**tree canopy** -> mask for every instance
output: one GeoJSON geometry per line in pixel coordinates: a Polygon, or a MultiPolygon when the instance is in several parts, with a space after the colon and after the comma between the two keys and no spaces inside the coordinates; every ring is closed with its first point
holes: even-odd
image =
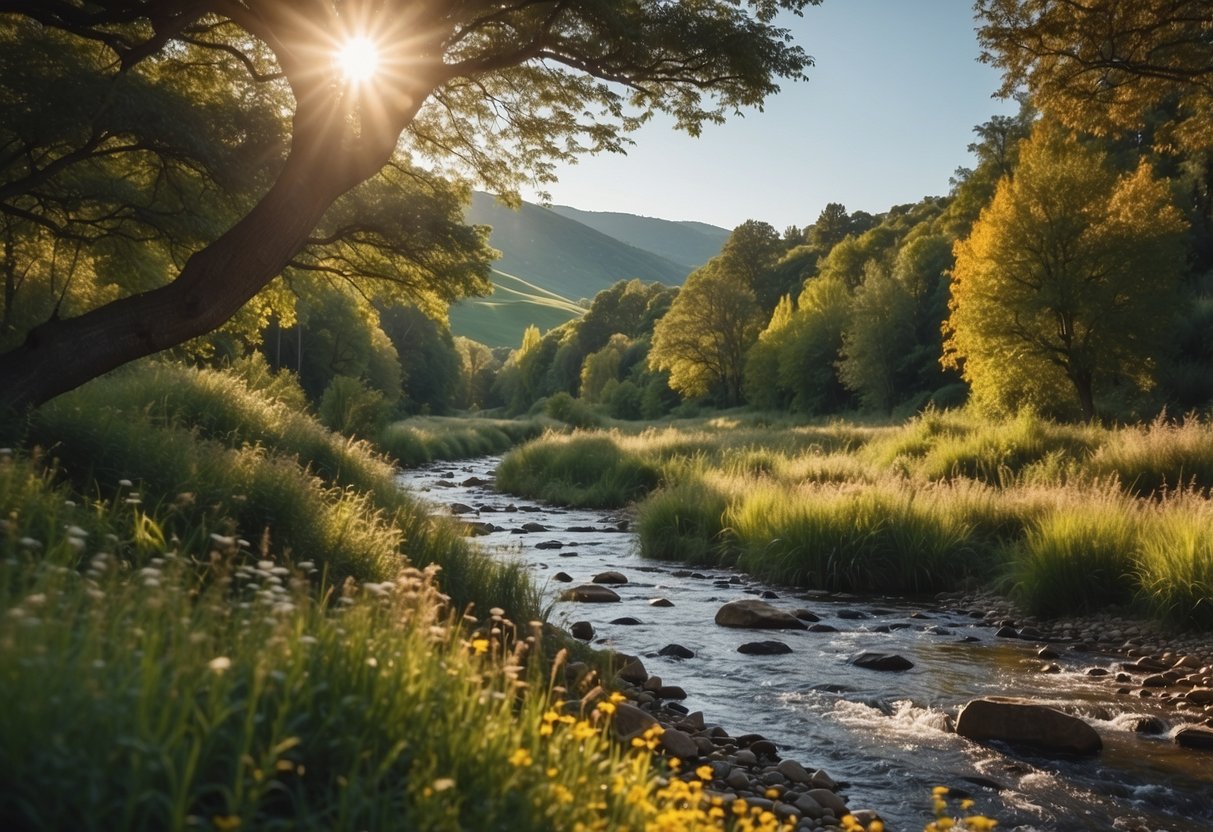
{"type": "Polygon", "coordinates": [[[1184,220],[1174,205],[1166,182],[1155,178],[1145,161],[1130,173],[1117,173],[1103,152],[1075,140],[1065,129],[1045,120],[1022,147],[1015,176],[1003,179],[968,238],[957,243],[945,356],[948,363],[962,368],[977,402],[993,409],[1012,410],[1025,404],[1050,405],[1061,388],[1070,387],[1083,418],[1095,419],[1097,386],[1118,377],[1133,378],[1146,387],[1175,311],[1173,291],[1182,265],[1184,220]]]}
{"type": "MultiPolygon", "coordinates": [[[[696,3],[530,0],[515,3],[303,0],[287,3],[258,0],[131,0],[100,2],[0,0],[0,30],[5,41],[45,53],[6,66],[2,144],[6,152],[0,212],[50,233],[112,219],[75,181],[83,171],[111,189],[140,185],[157,200],[167,199],[172,169],[189,171],[177,184],[214,194],[215,209],[195,224],[189,211],[176,213],[186,227],[172,239],[158,223],[145,236],[174,243],[150,268],[146,285],[125,281],[98,306],[76,315],[61,307],[26,331],[24,344],[0,356],[0,389],[9,406],[25,406],[46,400],[124,362],[182,343],[217,328],[287,268],[326,268],[436,284],[452,263],[434,259],[456,232],[406,211],[400,224],[380,229],[386,235],[423,232],[405,248],[412,256],[408,274],[395,274],[357,209],[340,217],[339,199],[386,168],[412,183],[424,194],[442,173],[467,177],[496,192],[512,193],[521,183],[550,181],[555,166],[583,152],[622,150],[629,132],[659,111],[692,134],[775,93],[780,79],[799,79],[812,61],[774,21],[779,11],[799,12],[818,0],[712,0],[696,3]],[[353,36],[365,37],[378,53],[378,71],[363,80],[343,76],[333,56],[353,36]],[[26,66],[53,95],[19,101],[26,66]],[[323,265],[305,253],[309,245],[334,245],[352,238],[358,248],[338,247],[323,265]]],[[[471,276],[483,275],[483,240],[470,240],[471,276]]],[[[108,206],[158,206],[119,195],[108,206]]]]}

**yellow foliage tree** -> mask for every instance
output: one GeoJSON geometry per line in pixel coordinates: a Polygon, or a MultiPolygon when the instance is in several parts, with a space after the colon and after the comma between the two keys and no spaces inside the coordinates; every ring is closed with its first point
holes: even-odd
{"type": "Polygon", "coordinates": [[[945,323],[944,365],[959,368],[972,387],[974,400],[986,410],[1007,411],[1026,404],[1055,410],[1069,388],[1084,419],[1096,419],[1096,386],[1116,377],[1127,378],[1147,389],[1174,310],[1174,290],[1182,265],[1184,219],[1172,203],[1167,183],[1155,178],[1145,162],[1131,173],[1118,174],[1102,151],[1083,145],[1054,123],[1042,122],[1021,148],[1020,163],[1013,178],[1004,178],[968,238],[956,243],[949,319],[945,323]]]}

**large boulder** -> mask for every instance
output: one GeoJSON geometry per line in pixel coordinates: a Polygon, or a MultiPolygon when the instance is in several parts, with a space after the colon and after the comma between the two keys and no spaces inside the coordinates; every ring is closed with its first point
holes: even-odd
{"type": "Polygon", "coordinates": [[[915,667],[911,661],[897,654],[873,652],[862,652],[851,659],[850,663],[860,668],[882,671],[903,671],[915,667]]]}
{"type": "Polygon", "coordinates": [[[715,623],[724,627],[758,629],[806,629],[806,625],[794,616],[760,600],[754,599],[742,599],[727,603],[719,609],[715,617],[715,623]]]}
{"type": "Polygon", "coordinates": [[[1204,750],[1213,752],[1213,729],[1201,726],[1189,726],[1178,731],[1175,736],[1175,742],[1182,747],[1204,750]]]}
{"type": "Polygon", "coordinates": [[[1095,754],[1101,750],[1102,742],[1097,732],[1084,721],[1049,706],[1027,700],[1008,697],[988,697],[971,701],[961,710],[956,723],[956,733],[977,741],[997,740],[1015,744],[1032,746],[1043,750],[1079,755],[1095,754]]]}
{"type": "Polygon", "coordinates": [[[592,603],[599,602],[618,602],[622,599],[618,594],[608,587],[597,584],[584,584],[568,590],[561,594],[560,600],[592,603]]]}

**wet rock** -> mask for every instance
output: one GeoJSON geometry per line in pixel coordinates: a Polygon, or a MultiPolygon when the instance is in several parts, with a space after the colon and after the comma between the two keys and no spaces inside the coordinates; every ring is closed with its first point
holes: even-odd
{"type": "Polygon", "coordinates": [[[715,623],[720,626],[735,628],[806,629],[806,625],[794,616],[760,600],[752,599],[742,599],[723,605],[715,616],[715,623]]]}
{"type": "Polygon", "coordinates": [[[634,617],[627,616],[613,619],[610,623],[614,625],[627,626],[633,626],[642,625],[644,622],[634,617]]]}
{"type": "Polygon", "coordinates": [[[737,767],[732,769],[724,781],[730,788],[740,791],[741,790],[749,789],[750,785],[749,777],[742,768],[737,767]]]}
{"type": "Polygon", "coordinates": [[[996,631],[995,636],[1001,638],[1010,638],[1012,639],[1020,637],[1018,633],[1012,626],[1002,626],[996,631]]]}
{"type": "Polygon", "coordinates": [[[763,739],[759,739],[749,743],[749,751],[753,753],[759,759],[778,760],[779,758],[777,747],[775,743],[769,740],[763,739]]]}
{"type": "Polygon", "coordinates": [[[1002,784],[992,779],[978,775],[972,775],[968,776],[962,776],[961,779],[980,787],[989,789],[996,792],[1000,792],[1004,791],[1006,787],[1002,784]]]}
{"type": "Polygon", "coordinates": [[[593,603],[612,602],[618,602],[622,599],[617,593],[605,586],[597,584],[584,584],[561,593],[560,600],[593,603]]]}
{"type": "Polygon", "coordinates": [[[868,616],[861,611],[848,609],[837,610],[836,615],[839,619],[850,620],[857,620],[866,619],[868,616]]]}
{"type": "Polygon", "coordinates": [[[563,571],[555,573],[552,577],[552,580],[557,582],[568,583],[574,580],[571,575],[563,571]]]}
{"type": "Polygon", "coordinates": [[[768,600],[777,600],[780,596],[772,590],[765,590],[760,593],[760,598],[768,600]]]}
{"type": "Polygon", "coordinates": [[[1061,672],[1061,667],[1055,661],[1042,665],[1041,672],[1049,674],[1056,674],[1061,672]]]}
{"type": "Polygon", "coordinates": [[[818,769],[813,772],[811,780],[811,785],[815,788],[823,788],[833,791],[838,789],[838,783],[824,770],[818,769]]]}
{"type": "Polygon", "coordinates": [[[548,540],[535,544],[535,549],[548,550],[556,550],[561,549],[565,546],[563,543],[557,540],[548,540]]]}
{"type": "Polygon", "coordinates": [[[1124,722],[1126,728],[1136,733],[1150,735],[1157,735],[1166,732],[1166,725],[1159,717],[1151,715],[1139,715],[1130,718],[1124,722]]]}
{"type": "Polygon", "coordinates": [[[1143,687],[1166,687],[1168,684],[1168,679],[1158,673],[1144,678],[1141,683],[1143,687]]]}
{"type": "Polygon", "coordinates": [[[625,743],[629,743],[634,738],[639,737],[652,727],[658,725],[657,720],[651,715],[637,706],[625,702],[617,703],[612,723],[612,727],[617,737],[625,743]]]}
{"type": "Polygon", "coordinates": [[[578,557],[578,552],[569,550],[571,551],[561,551],[559,556],[563,558],[571,558],[578,557]]]}
{"type": "Polygon", "coordinates": [[[1058,659],[1058,654],[1051,647],[1046,646],[1041,648],[1037,652],[1037,657],[1046,660],[1058,659]]]}
{"type": "Polygon", "coordinates": [[[656,598],[650,600],[649,603],[650,607],[666,608],[675,606],[673,602],[665,598],[656,598]]]}
{"type": "Polygon", "coordinates": [[[449,509],[452,514],[458,515],[476,512],[476,509],[469,505],[457,502],[449,504],[449,509]]]}
{"type": "Polygon", "coordinates": [[[452,488],[456,487],[456,483],[452,481],[444,479],[439,480],[435,481],[434,486],[444,488],[452,488]]]}
{"type": "Polygon", "coordinates": [[[1182,747],[1209,751],[1213,751],[1213,729],[1201,726],[1189,726],[1178,731],[1175,736],[1175,743],[1182,747]]]}
{"type": "Polygon", "coordinates": [[[820,633],[827,633],[838,632],[837,628],[831,625],[820,623],[815,623],[807,627],[807,632],[820,633]]]}
{"type": "Polygon", "coordinates": [[[811,783],[811,774],[798,762],[794,760],[788,759],[781,761],[777,767],[777,771],[793,783],[807,785],[811,783]]]}
{"type": "Polygon", "coordinates": [[[942,636],[953,635],[953,631],[941,626],[936,625],[926,628],[925,632],[930,634],[942,636]]]}
{"type": "Polygon", "coordinates": [[[686,647],[676,643],[671,643],[658,651],[659,655],[682,659],[689,659],[694,657],[695,653],[686,647]]]}
{"type": "Polygon", "coordinates": [[[804,608],[800,608],[793,610],[791,614],[799,620],[813,623],[814,622],[820,622],[820,617],[809,610],[804,608]]]}
{"type": "Polygon", "coordinates": [[[1109,671],[1103,668],[1097,667],[1087,669],[1086,675],[1090,677],[1102,677],[1110,675],[1109,671]]]}
{"type": "Polygon", "coordinates": [[[572,624],[570,628],[570,633],[579,640],[588,641],[592,640],[595,634],[593,626],[590,621],[579,621],[572,624]]]}
{"type": "Polygon", "coordinates": [[[1196,705],[1204,706],[1209,705],[1213,705],[1213,688],[1200,687],[1202,688],[1194,688],[1186,692],[1183,696],[1184,700],[1196,705]]]}
{"type": "Polygon", "coordinates": [[[847,813],[848,810],[845,803],[842,798],[829,789],[821,788],[815,788],[808,791],[807,796],[816,802],[824,809],[833,811],[837,817],[847,813]]]}
{"type": "Polygon", "coordinates": [[[1048,751],[1084,755],[1096,753],[1102,748],[1102,742],[1097,732],[1083,720],[1052,708],[1029,700],[1006,697],[989,697],[971,701],[961,710],[956,723],[956,733],[971,739],[980,741],[999,740],[1014,744],[1028,745],[1048,751]]]}
{"type": "Polygon", "coordinates": [[[741,645],[737,648],[737,652],[749,655],[779,655],[791,653],[792,651],[791,647],[781,641],[775,640],[763,640],[765,641],[748,642],[741,645]]]}
{"type": "Polygon", "coordinates": [[[465,523],[465,532],[467,536],[473,537],[484,536],[498,530],[493,524],[485,522],[478,522],[474,521],[465,523]]]}
{"type": "Polygon", "coordinates": [[[459,484],[463,487],[480,487],[490,485],[490,482],[481,478],[476,476],[472,476],[464,480],[459,484]]]}
{"type": "Polygon", "coordinates": [[[691,736],[675,728],[666,728],[659,739],[660,746],[670,755],[687,761],[696,759],[699,755],[699,748],[691,736]]]}
{"type": "Polygon", "coordinates": [[[628,579],[621,573],[617,571],[607,571],[595,575],[592,579],[593,584],[609,584],[618,585],[628,583],[628,579]]]}
{"type": "Polygon", "coordinates": [[[850,660],[850,664],[863,668],[880,671],[902,671],[910,669],[914,666],[911,661],[897,654],[870,652],[862,652],[850,660]]]}
{"type": "Polygon", "coordinates": [[[623,665],[621,669],[617,672],[616,677],[623,681],[638,685],[642,685],[648,680],[649,676],[642,662],[638,659],[632,658],[623,665]]]}
{"type": "Polygon", "coordinates": [[[529,533],[542,532],[547,531],[547,528],[541,524],[534,522],[528,522],[523,524],[520,528],[523,532],[529,533]]]}
{"type": "Polygon", "coordinates": [[[675,700],[680,701],[686,699],[688,694],[682,686],[672,685],[662,685],[654,691],[657,698],[665,700],[675,700]]]}

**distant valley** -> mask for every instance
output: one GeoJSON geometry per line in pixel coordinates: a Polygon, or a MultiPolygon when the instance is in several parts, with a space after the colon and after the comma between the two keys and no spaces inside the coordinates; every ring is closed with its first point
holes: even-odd
{"type": "Polygon", "coordinates": [[[579,315],[583,307],[578,305],[619,280],[633,278],[679,286],[689,273],[719,252],[730,232],[708,224],[665,220],[613,212],[592,212],[564,206],[545,207],[525,202],[517,212],[500,204],[491,195],[475,193],[467,214],[468,222],[492,226],[491,244],[502,253],[493,270],[494,291],[489,297],[467,300],[451,308],[451,331],[492,346],[517,346],[526,327],[532,323],[544,332],[579,315]]]}

